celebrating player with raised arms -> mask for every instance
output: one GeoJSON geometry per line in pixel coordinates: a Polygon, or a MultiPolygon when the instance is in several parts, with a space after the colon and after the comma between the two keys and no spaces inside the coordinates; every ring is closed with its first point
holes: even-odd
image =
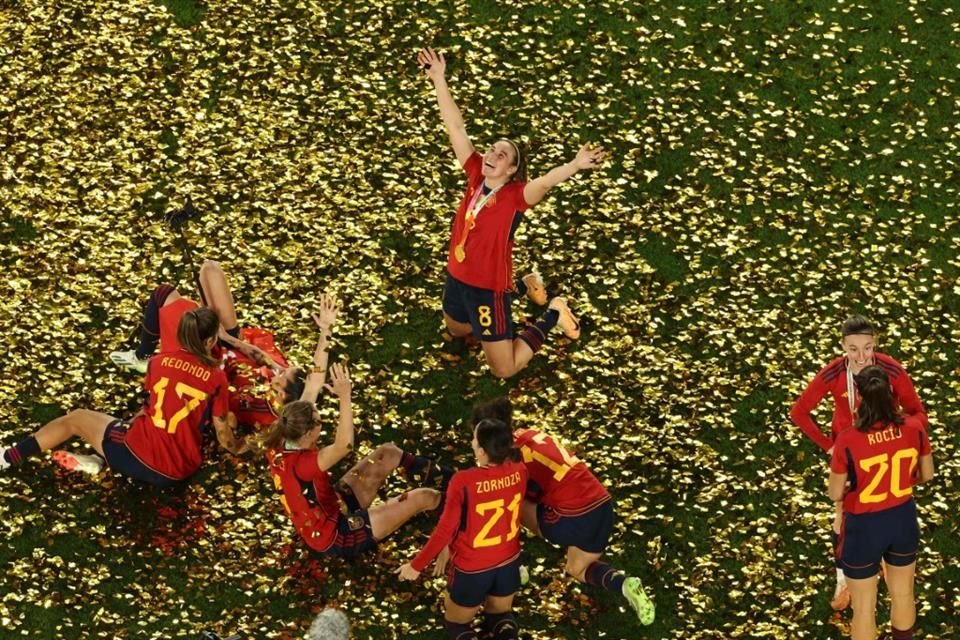
{"type": "MultiPolygon", "coordinates": [[[[445,627],[448,640],[466,640],[478,637],[469,624],[482,606],[484,611],[484,636],[505,640],[517,637],[518,627],[512,613],[513,598],[520,585],[519,564],[520,543],[519,538],[521,505],[528,476],[526,469],[519,461],[519,451],[514,447],[510,428],[500,420],[488,419],[476,424],[472,444],[477,466],[454,474],[447,489],[444,508],[436,528],[423,549],[410,561],[397,570],[402,580],[416,580],[422,571],[449,546],[450,554],[446,567],[448,582],[444,606],[445,627]]],[[[444,569],[440,560],[438,570],[444,569]]]]}
{"type": "Polygon", "coordinates": [[[236,455],[247,449],[245,443],[237,441],[233,432],[234,421],[228,410],[227,381],[212,353],[219,327],[217,315],[210,309],[200,308],[184,313],[178,325],[177,337],[180,348],[160,353],[150,360],[144,384],[149,395],[146,405],[129,423],[96,411],[76,410],[41,427],[36,433],[5,451],[0,459],[0,467],[21,463],[24,458],[55,447],[75,436],[83,439],[102,456],[73,454],[62,450],[54,453],[54,459],[67,469],[96,473],[102,468],[104,458],[113,470],[141,481],[160,486],[167,486],[188,478],[199,469],[202,461],[202,427],[211,419],[220,445],[236,455]]]}
{"type": "Polygon", "coordinates": [[[835,501],[843,501],[843,520],[837,557],[847,580],[853,607],[852,636],[854,640],[874,640],[876,636],[876,599],[881,560],[886,562],[886,583],[891,596],[892,640],[907,640],[911,638],[916,615],[913,593],[916,556],[919,544],[919,531],[912,487],[933,477],[933,460],[923,418],[919,415],[904,416],[899,413],[887,370],[883,366],[872,365],[862,369],[854,378],[860,401],[854,428],[845,430],[836,437],[833,446],[828,496],[835,501]]]}
{"type": "MultiPolygon", "coordinates": [[[[425,476],[440,470],[430,460],[405,452],[391,444],[382,445],[352,468],[334,485],[328,470],[353,450],[354,431],[350,380],[346,367],[338,364],[331,367],[331,385],[325,387],[339,398],[340,412],[334,442],[319,449],[317,443],[322,431],[321,417],[312,400],[298,400],[284,406],[276,423],[263,434],[259,444],[265,450],[271,473],[282,503],[299,534],[313,555],[351,557],[376,548],[376,544],[420,512],[437,508],[442,497],[439,491],[420,487],[376,506],[371,504],[384,480],[394,469],[401,467],[410,475],[421,473],[425,476]]],[[[308,396],[322,382],[323,371],[312,371],[306,382],[308,396]]]]}
{"type": "MultiPolygon", "coordinates": [[[[902,366],[893,358],[876,351],[875,327],[865,318],[854,314],[843,323],[841,346],[846,354],[833,360],[816,375],[792,407],[790,415],[793,422],[828,455],[832,453],[835,437],[854,424],[860,399],[854,384],[854,376],[869,365],[878,365],[885,371],[889,379],[895,404],[903,409],[906,414],[916,416],[925,428],[928,420],[924,409],[911,380],[902,366]],[[811,413],[828,393],[833,396],[834,402],[830,435],[825,435],[817,425],[811,413]]],[[[831,607],[836,610],[845,609],[851,601],[839,563],[836,567],[836,585],[831,607]]],[[[834,546],[837,542],[841,523],[841,505],[837,503],[833,525],[834,546]]]]}
{"type": "Polygon", "coordinates": [[[584,145],[571,162],[554,168],[543,176],[527,182],[525,159],[518,144],[506,138],[497,139],[483,154],[476,151],[467,133],[461,114],[448,89],[445,77],[446,64],[443,56],[426,47],[418,53],[417,60],[426,70],[435,87],[441,116],[457,159],[467,175],[466,191],[453,220],[447,263],[448,274],[443,295],[444,320],[450,333],[456,337],[472,335],[480,340],[487,361],[494,375],[501,378],[509,378],[525,367],[542,345],[549,330],[558,325],[568,338],[577,339],[580,333],[578,321],[569,309],[564,298],[556,297],[549,302],[549,311],[515,338],[509,309],[513,291],[527,291],[528,278],[514,282],[512,271],[512,253],[515,233],[524,211],[540,202],[549,190],[582,170],[598,167],[604,158],[604,150],[584,145]]]}
{"type": "MultiPolygon", "coordinates": [[[[647,596],[639,578],[625,576],[599,559],[608,545],[615,518],[612,499],[608,491],[584,463],[570,453],[552,437],[535,429],[518,429],[513,432],[515,445],[519,448],[530,477],[522,510],[522,523],[527,529],[553,543],[566,548],[566,572],[579,581],[622,594],[644,625],[652,624],[655,616],[654,605],[647,596]]],[[[512,426],[512,408],[508,398],[501,397],[475,407],[472,416],[474,424],[489,418],[496,418],[512,426]]]]}

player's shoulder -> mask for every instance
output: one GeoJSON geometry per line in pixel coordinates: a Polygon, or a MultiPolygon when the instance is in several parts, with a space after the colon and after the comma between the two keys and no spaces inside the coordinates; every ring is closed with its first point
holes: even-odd
{"type": "Polygon", "coordinates": [[[874,358],[875,364],[883,369],[891,380],[894,380],[900,376],[905,374],[905,369],[899,362],[890,356],[879,352],[874,352],[874,358]]]}
{"type": "Polygon", "coordinates": [[[831,384],[838,378],[845,375],[847,367],[847,361],[845,356],[839,356],[822,368],[817,377],[827,384],[831,384]]]}

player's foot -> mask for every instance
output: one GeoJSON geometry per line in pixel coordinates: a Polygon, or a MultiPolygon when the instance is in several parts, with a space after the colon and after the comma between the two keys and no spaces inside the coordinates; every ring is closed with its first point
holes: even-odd
{"type": "Polygon", "coordinates": [[[554,297],[549,304],[549,309],[558,311],[559,317],[557,324],[566,337],[572,340],[578,339],[580,335],[580,325],[577,318],[570,310],[565,298],[561,297],[554,297]]]}
{"type": "Polygon", "coordinates": [[[623,584],[622,593],[630,605],[637,614],[640,622],[645,625],[651,625],[655,618],[655,607],[653,603],[645,593],[641,580],[636,577],[627,577],[623,584]]]}
{"type": "Polygon", "coordinates": [[[54,461],[66,470],[80,472],[95,475],[101,471],[104,465],[104,460],[98,456],[92,455],[75,454],[61,450],[57,450],[52,455],[54,461]]]}
{"type": "Polygon", "coordinates": [[[833,597],[830,603],[831,608],[835,611],[841,611],[846,609],[850,606],[851,598],[847,584],[838,584],[833,597]]]}
{"type": "Polygon", "coordinates": [[[532,272],[522,277],[522,281],[527,288],[525,296],[535,304],[539,306],[544,306],[547,302],[547,292],[541,275],[537,272],[532,272]]]}
{"type": "Polygon", "coordinates": [[[109,356],[112,361],[119,366],[134,370],[140,373],[145,373],[147,369],[148,359],[140,360],[133,349],[128,351],[117,351],[111,352],[109,356]]]}
{"type": "Polygon", "coordinates": [[[529,571],[526,565],[520,565],[519,569],[520,583],[522,587],[528,584],[530,579],[529,571]]]}
{"type": "Polygon", "coordinates": [[[11,465],[6,459],[5,455],[7,450],[5,447],[0,450],[0,472],[10,467],[11,465]]]}

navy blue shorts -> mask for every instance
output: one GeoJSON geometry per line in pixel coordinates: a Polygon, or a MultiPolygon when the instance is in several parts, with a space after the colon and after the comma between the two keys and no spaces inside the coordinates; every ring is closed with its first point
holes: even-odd
{"type": "Polygon", "coordinates": [[[471,324],[474,336],[483,341],[498,341],[514,338],[510,307],[513,297],[510,292],[496,292],[467,285],[448,274],[443,291],[443,312],[458,322],[471,324]]]}
{"type": "Polygon", "coordinates": [[[107,425],[102,443],[102,447],[106,461],[112,470],[137,480],[161,487],[173,486],[183,481],[168,477],[148,467],[130,451],[125,442],[126,435],[130,424],[120,419],[115,419],[107,425]]]}
{"type": "Polygon", "coordinates": [[[311,549],[311,555],[318,556],[352,558],[377,548],[377,542],[372,533],[368,510],[363,509],[346,514],[341,514],[337,524],[337,533],[333,543],[329,548],[321,552],[311,549]]]}
{"type": "Polygon", "coordinates": [[[614,520],[614,509],[612,499],[608,499],[584,512],[574,515],[562,515],[551,507],[541,503],[537,505],[537,518],[540,529],[545,539],[555,544],[566,547],[572,546],[591,553],[602,553],[605,549],[613,530],[614,520]]]}
{"type": "Polygon", "coordinates": [[[451,561],[447,568],[447,589],[453,602],[462,607],[476,607],[483,603],[486,595],[500,597],[512,595],[517,592],[521,586],[519,568],[520,564],[519,557],[497,568],[474,572],[467,572],[457,569],[451,561]]]}
{"type": "Polygon", "coordinates": [[[890,566],[905,566],[915,562],[919,545],[919,532],[915,503],[912,498],[905,503],[896,507],[875,513],[856,514],[844,513],[838,552],[841,567],[848,578],[863,579],[875,576],[880,572],[881,557],[890,566]]]}

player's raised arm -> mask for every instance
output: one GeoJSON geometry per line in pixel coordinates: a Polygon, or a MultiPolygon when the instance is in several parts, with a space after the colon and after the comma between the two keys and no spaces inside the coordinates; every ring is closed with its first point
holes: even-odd
{"type": "Polygon", "coordinates": [[[461,112],[451,96],[445,77],[446,64],[443,54],[438,53],[428,46],[417,53],[417,61],[425,70],[435,87],[442,120],[447,130],[450,142],[460,165],[463,167],[474,151],[474,147],[468,136],[461,112]]]}
{"type": "Polygon", "coordinates": [[[550,189],[573,176],[581,170],[594,169],[600,166],[607,154],[601,146],[594,147],[585,143],[580,149],[573,160],[565,164],[555,167],[544,175],[529,182],[524,186],[523,197],[527,204],[531,207],[539,203],[550,189]]]}
{"type": "Polygon", "coordinates": [[[320,469],[327,470],[337,463],[353,449],[354,437],[354,428],[351,395],[351,383],[346,366],[338,363],[330,367],[331,384],[324,387],[339,397],[340,415],[334,442],[318,451],[317,462],[320,469]]]}
{"type": "Polygon", "coordinates": [[[331,330],[336,321],[337,311],[337,300],[333,295],[323,294],[320,300],[320,307],[318,312],[311,314],[320,332],[313,359],[313,365],[305,380],[304,389],[299,399],[316,403],[319,393],[324,387],[329,354],[328,349],[331,330]]]}

